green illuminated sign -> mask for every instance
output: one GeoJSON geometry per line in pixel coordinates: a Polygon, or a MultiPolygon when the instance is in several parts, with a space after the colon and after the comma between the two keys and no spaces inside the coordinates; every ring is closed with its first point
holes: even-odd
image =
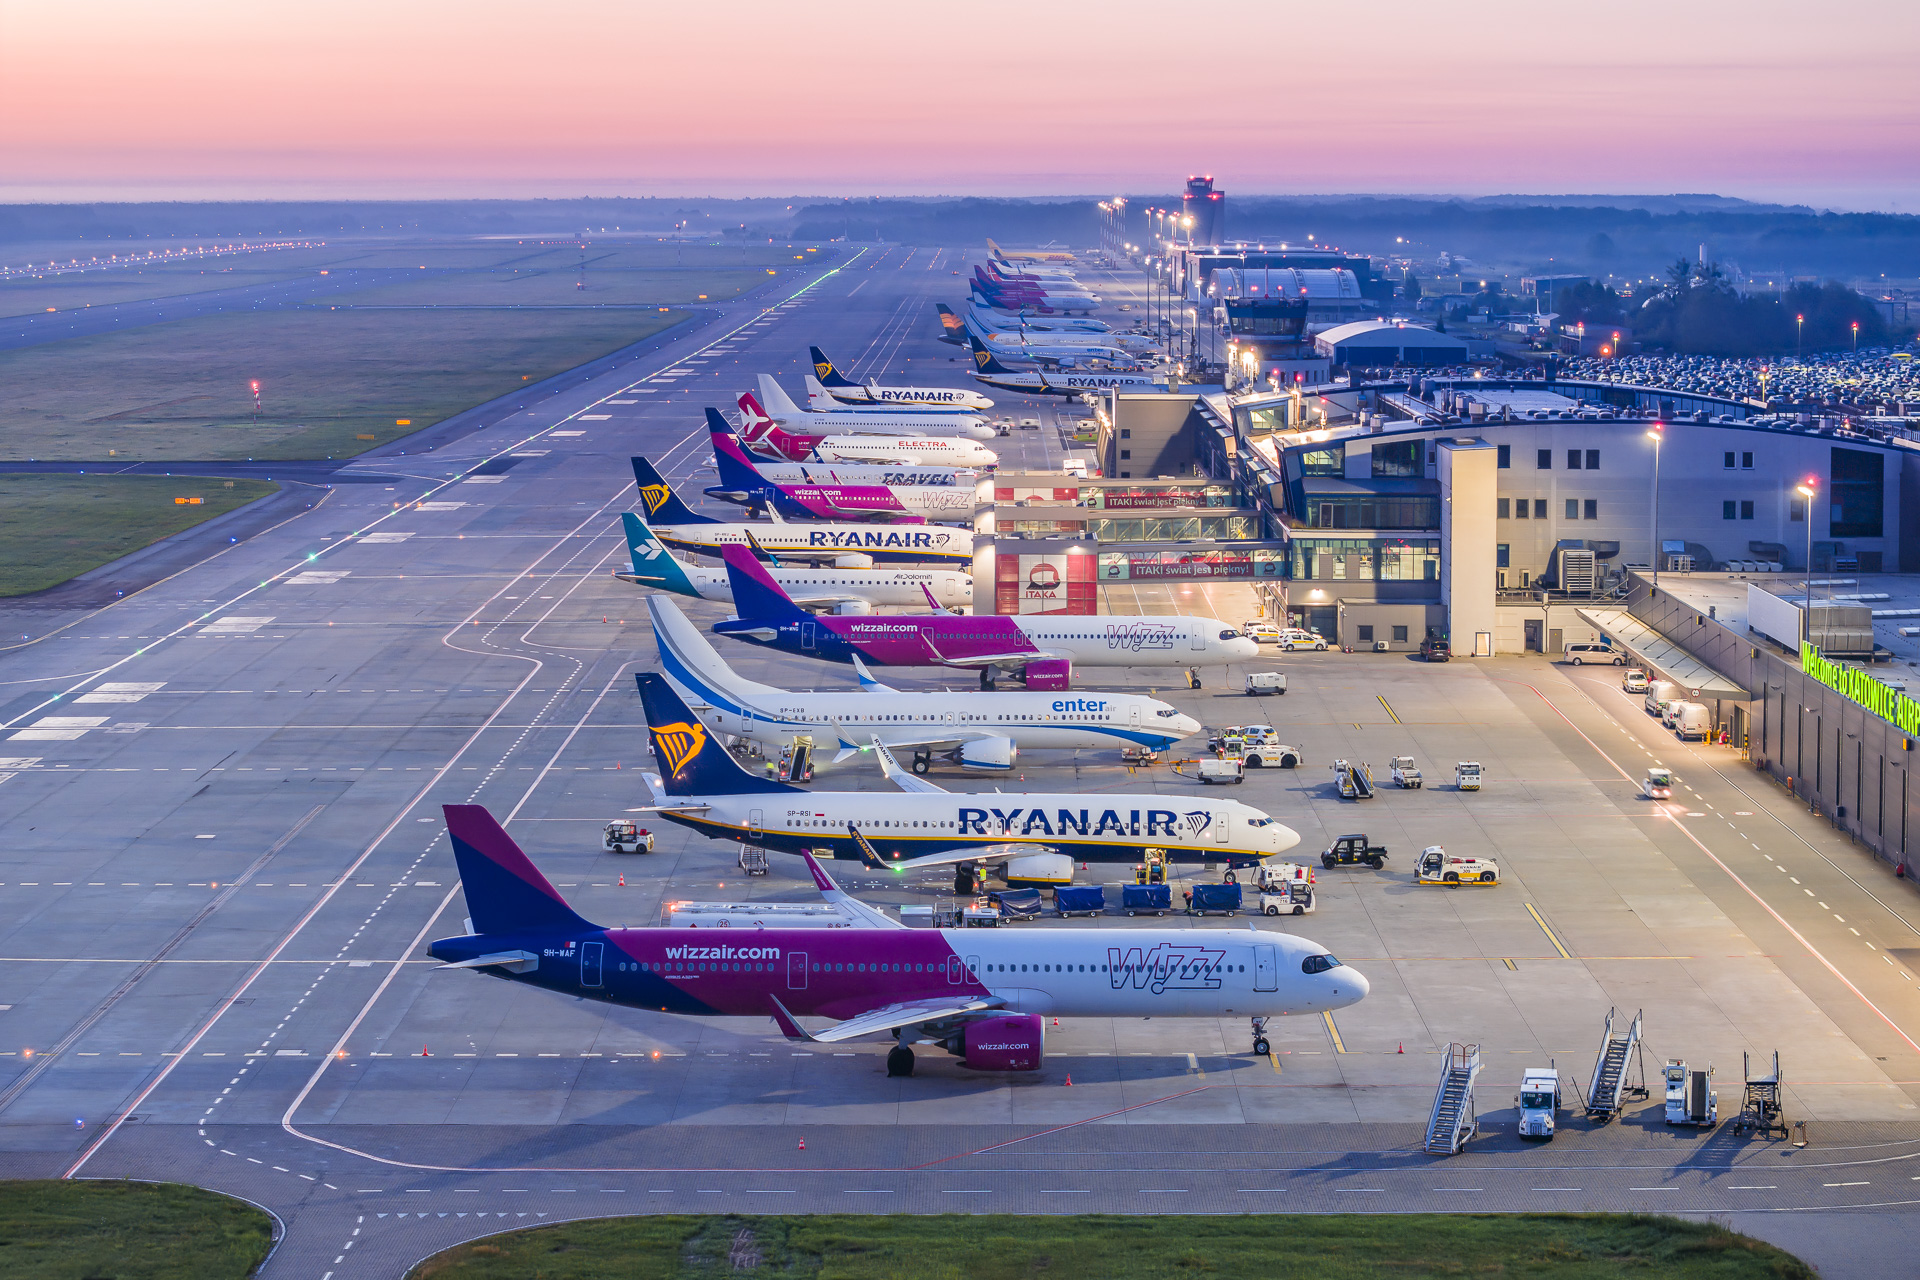
{"type": "Polygon", "coordinates": [[[1876,715],[1894,724],[1910,735],[1920,735],[1920,704],[1864,671],[1833,662],[1823,657],[1816,645],[1803,641],[1801,648],[1801,659],[1803,673],[1860,705],[1876,715]]]}

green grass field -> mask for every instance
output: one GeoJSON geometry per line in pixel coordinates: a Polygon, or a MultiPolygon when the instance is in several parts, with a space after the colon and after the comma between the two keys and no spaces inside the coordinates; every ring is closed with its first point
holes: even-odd
{"type": "MultiPolygon", "coordinates": [[[[27,474],[0,474],[0,597],[15,596],[51,587],[93,568],[277,491],[281,486],[267,481],[155,476],[27,474]],[[176,497],[202,497],[201,504],[177,504],[176,497]]],[[[0,1276],[14,1275],[0,1265],[0,1276]]]]}
{"type": "Polygon", "coordinates": [[[269,1215],[245,1203],[184,1185],[102,1181],[0,1181],[0,1275],[15,1280],[245,1280],[265,1258],[272,1240],[269,1215]]]}
{"type": "Polygon", "coordinates": [[[723,301],[774,278],[769,271],[812,266],[818,257],[803,246],[503,240],[486,239],[398,245],[348,244],[215,260],[206,264],[22,280],[0,287],[0,315],[175,294],[359,269],[398,273],[347,293],[315,294],[315,310],[234,311],[0,352],[0,457],[51,460],[319,459],[348,457],[659,332],[684,318],[683,306],[723,301]],[[249,383],[262,382],[263,420],[253,423],[249,383]]]}
{"type": "Polygon", "coordinates": [[[416,1267],[408,1280],[671,1280],[747,1271],[812,1280],[1143,1280],[1191,1276],[1222,1280],[1399,1280],[1476,1275],[1512,1280],[1614,1280],[1624,1273],[1657,1276],[1665,1280],[1812,1280],[1814,1272],[1790,1254],[1718,1226],[1650,1216],[1578,1215],[1272,1215],[1225,1217],[1022,1217],[821,1215],[810,1217],[635,1217],[561,1224],[519,1231],[447,1250],[416,1267]]]}

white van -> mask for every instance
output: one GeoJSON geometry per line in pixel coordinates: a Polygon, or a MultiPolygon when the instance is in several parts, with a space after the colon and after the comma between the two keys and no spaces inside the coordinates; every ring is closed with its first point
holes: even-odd
{"type": "Polygon", "coordinates": [[[1683,741],[1709,741],[1714,733],[1709,709],[1701,703],[1687,702],[1677,704],[1673,727],[1677,737],[1683,741]]]}
{"type": "Polygon", "coordinates": [[[1651,715],[1660,715],[1667,704],[1679,696],[1679,687],[1670,681],[1652,681],[1647,688],[1644,701],[1644,709],[1651,715]]]}
{"type": "Polygon", "coordinates": [[[1601,663],[1619,666],[1624,665],[1625,657],[1624,652],[1616,650],[1607,645],[1591,643],[1576,643],[1563,646],[1563,658],[1575,666],[1580,666],[1586,663],[1601,663]]]}

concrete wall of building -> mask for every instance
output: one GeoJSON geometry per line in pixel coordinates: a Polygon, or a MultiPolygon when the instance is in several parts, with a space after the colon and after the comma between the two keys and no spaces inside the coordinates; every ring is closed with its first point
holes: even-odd
{"type": "Polygon", "coordinates": [[[1418,649],[1430,626],[1444,628],[1446,624],[1446,610],[1438,604],[1422,602],[1403,603],[1373,602],[1344,598],[1338,602],[1338,643],[1359,650],[1371,649],[1376,642],[1386,642],[1389,651],[1413,651],[1418,649]]]}
{"type": "Polygon", "coordinates": [[[1498,605],[1497,642],[1499,653],[1516,653],[1539,651],[1554,657],[1567,645],[1582,643],[1599,643],[1602,638],[1598,630],[1581,620],[1573,606],[1565,603],[1503,601],[1498,605]]]}
{"type": "Polygon", "coordinates": [[[1441,596],[1447,607],[1449,635],[1455,656],[1491,656],[1498,652],[1495,640],[1499,628],[1496,604],[1494,495],[1497,487],[1497,452],[1494,446],[1475,440],[1443,439],[1438,444],[1438,477],[1442,485],[1441,512],[1442,533],[1441,596]],[[1484,644],[1477,639],[1485,632],[1484,644]]]}
{"type": "Polygon", "coordinates": [[[1111,478],[1149,478],[1162,475],[1189,475],[1195,458],[1194,430],[1189,429],[1189,420],[1195,413],[1195,396],[1176,394],[1121,394],[1115,395],[1112,402],[1112,420],[1105,439],[1104,474],[1111,478]]]}

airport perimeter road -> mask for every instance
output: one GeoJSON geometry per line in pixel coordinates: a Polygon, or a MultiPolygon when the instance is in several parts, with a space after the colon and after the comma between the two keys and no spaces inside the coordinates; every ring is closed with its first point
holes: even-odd
{"type": "MultiPolygon", "coordinates": [[[[438,813],[443,802],[487,803],[583,915],[617,925],[653,923],[668,898],[808,898],[794,859],[747,883],[728,849],[669,827],[651,857],[600,853],[600,824],[645,804],[646,747],[631,675],[655,662],[641,594],[616,579],[635,452],[697,491],[707,480],[703,406],[725,407],[763,371],[797,391],[812,343],[861,378],[965,384],[957,351],[938,342],[931,304],[959,297],[953,250],[846,247],[841,261],[622,364],[581,373],[426,454],[383,449],[317,508],[0,659],[0,1174],[183,1178],[262,1202],[287,1225],[268,1277],[383,1278],[454,1240],[557,1217],[651,1211],[1161,1212],[1627,1208],[1729,1215],[1842,1275],[1883,1275],[1916,1221],[1916,1061],[1864,1000],[1904,1028],[1918,1005],[1885,960],[1910,899],[1806,815],[1715,759],[1663,753],[1702,801],[1655,816],[1629,781],[1655,740],[1610,698],[1605,678],[1521,658],[1430,667],[1391,655],[1295,654],[1261,661],[1291,675],[1285,699],[1239,697],[1236,670],[1169,692],[1164,671],[1102,671],[1089,687],[1152,689],[1211,726],[1271,717],[1308,760],[1233,791],[1298,830],[1309,856],[1331,835],[1365,829],[1394,851],[1388,869],[1323,872],[1318,913],[1297,920],[1193,920],[1191,928],[1285,927],[1318,940],[1370,977],[1372,996],[1335,1018],[1275,1020],[1272,1054],[1254,1057],[1245,1020],[1062,1021],[1033,1079],[985,1077],[923,1047],[914,1079],[886,1078],[882,1045],[792,1046],[758,1020],[676,1018],[561,999],[426,961],[423,942],[460,931],[465,911],[438,813]],[[1715,1063],[1723,1121],[1738,1109],[1740,1050],[1783,1050],[1792,1119],[1808,1119],[1809,1147],[1665,1128],[1656,1098],[1602,1129],[1570,1114],[1553,1145],[1518,1146],[1510,1098],[1524,1066],[1553,1064],[1583,1086],[1607,1008],[1646,1009],[1650,1076],[1666,1054],[1715,1063]],[[1456,1040],[1482,1046],[1481,1136],[1451,1161],[1417,1154],[1441,1054],[1456,1040]],[[1356,805],[1331,793],[1328,760],[1417,754],[1435,784],[1356,805]],[[1415,886],[1411,855],[1430,842],[1499,857],[1504,882],[1483,892],[1415,886]],[[1489,787],[1469,796],[1443,785],[1457,758],[1485,762],[1489,787]]],[[[1010,778],[936,772],[945,787],[1192,793],[1165,768],[1131,773],[1106,753],[1033,753],[1010,778]]],[[[736,645],[725,654],[749,678],[790,687],[849,687],[850,674],[736,645]]],[[[850,875],[849,887],[880,903],[932,902],[951,879],[850,875]]],[[[1042,428],[998,440],[1009,466],[1058,461],[1061,435],[1042,428]]],[[[822,786],[888,790],[869,761],[822,767],[822,786]]],[[[969,687],[971,676],[889,672],[905,687],[969,687]]],[[[1053,425],[1061,410],[1006,400],[1001,408],[1053,425]]],[[[703,626],[727,611],[686,601],[703,626]]]]}

